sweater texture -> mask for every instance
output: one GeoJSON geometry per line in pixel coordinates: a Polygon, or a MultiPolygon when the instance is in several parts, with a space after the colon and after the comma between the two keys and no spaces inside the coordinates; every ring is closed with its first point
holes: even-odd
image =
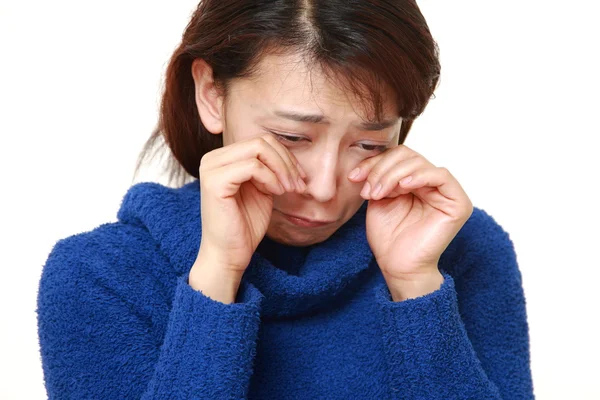
{"type": "Polygon", "coordinates": [[[209,298],[188,284],[188,275],[198,252],[201,238],[200,185],[198,179],[177,189],[150,182],[136,183],[125,193],[115,221],[56,241],[43,267],[37,298],[38,333],[45,384],[49,399],[476,399],[534,399],[530,367],[529,336],[525,299],[514,247],[509,235],[490,215],[477,207],[442,255],[438,266],[445,280],[436,292],[394,303],[365,236],[366,201],[356,214],[326,241],[306,247],[285,246],[265,237],[258,247],[242,279],[235,303],[227,304],[209,298]]]}

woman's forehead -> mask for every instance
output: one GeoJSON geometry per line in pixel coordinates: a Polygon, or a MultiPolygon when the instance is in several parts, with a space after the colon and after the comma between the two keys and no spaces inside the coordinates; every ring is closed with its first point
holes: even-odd
{"type": "Polygon", "coordinates": [[[336,81],[317,66],[309,66],[302,60],[290,55],[267,55],[260,61],[256,72],[251,78],[243,79],[237,79],[232,83],[230,94],[235,95],[242,101],[251,101],[253,109],[263,114],[267,114],[274,117],[293,117],[288,119],[304,120],[305,122],[326,123],[335,120],[342,120],[354,119],[357,124],[367,122],[390,125],[391,121],[398,122],[398,117],[393,97],[389,93],[383,98],[388,100],[384,106],[384,115],[380,122],[374,118],[373,107],[369,106],[369,97],[365,88],[359,96],[347,87],[346,81],[336,81]]]}

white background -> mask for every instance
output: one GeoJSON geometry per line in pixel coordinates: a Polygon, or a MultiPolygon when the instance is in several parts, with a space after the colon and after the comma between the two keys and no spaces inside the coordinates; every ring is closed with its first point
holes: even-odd
{"type": "MultiPolygon", "coordinates": [[[[510,234],[516,248],[527,300],[535,393],[538,399],[600,399],[599,372],[600,345],[599,310],[600,264],[597,253],[600,237],[598,109],[600,31],[595,1],[573,1],[446,1],[420,0],[421,9],[441,49],[442,79],[435,98],[415,123],[406,143],[437,165],[447,167],[457,177],[476,206],[489,212],[510,234]]],[[[2,179],[0,241],[0,399],[45,399],[35,311],[38,280],[49,252],[57,240],[114,220],[123,195],[130,185],[137,155],[156,122],[159,95],[165,66],[197,2],[193,1],[44,1],[0,0],[0,171],[2,179]]],[[[138,180],[164,181],[155,168],[146,168],[138,180]]]]}

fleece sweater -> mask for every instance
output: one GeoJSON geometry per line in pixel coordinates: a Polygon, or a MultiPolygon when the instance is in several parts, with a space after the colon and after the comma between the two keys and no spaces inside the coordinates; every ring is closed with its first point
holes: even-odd
{"type": "Polygon", "coordinates": [[[37,297],[38,334],[46,389],[50,399],[529,399],[534,398],[530,367],[529,338],[525,299],[514,247],[508,233],[486,212],[477,208],[444,252],[438,264],[444,279],[440,289],[420,297],[394,302],[367,241],[365,231],[366,201],[352,218],[325,241],[305,248],[283,245],[265,237],[256,250],[240,284],[235,303],[227,304],[211,299],[188,284],[188,273],[196,258],[201,238],[199,181],[194,181],[176,189],[151,182],[136,183],[126,191],[115,221],[56,241],[44,265],[37,297]]]}

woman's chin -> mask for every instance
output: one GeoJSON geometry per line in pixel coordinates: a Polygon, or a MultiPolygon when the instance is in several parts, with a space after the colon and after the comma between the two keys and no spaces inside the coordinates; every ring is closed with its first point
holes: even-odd
{"type": "Polygon", "coordinates": [[[296,229],[274,225],[271,225],[267,231],[266,235],[272,240],[278,243],[290,246],[301,247],[305,247],[322,242],[329,238],[335,231],[329,232],[328,233],[321,231],[312,233],[310,229],[296,229]]]}

